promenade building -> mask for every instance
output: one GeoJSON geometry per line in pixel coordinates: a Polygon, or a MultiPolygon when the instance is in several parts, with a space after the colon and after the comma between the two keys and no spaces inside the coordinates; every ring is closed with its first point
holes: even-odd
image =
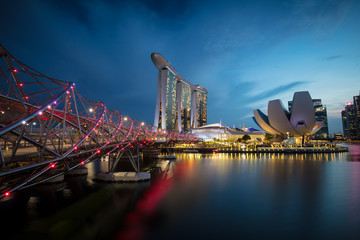
{"type": "Polygon", "coordinates": [[[343,128],[344,138],[352,139],[356,139],[360,137],[359,132],[359,125],[358,120],[359,122],[359,116],[357,112],[356,105],[351,102],[347,102],[345,105],[345,109],[341,111],[342,123],[343,128]]]}
{"type": "Polygon", "coordinates": [[[152,53],[151,56],[152,61],[159,71],[158,74],[158,80],[154,126],[160,129],[184,132],[189,131],[190,128],[198,128],[207,124],[207,90],[199,85],[194,85],[182,78],[170,64],[158,53],[152,53]]]}
{"type": "MultiPolygon", "coordinates": [[[[327,110],[326,105],[323,105],[321,99],[312,99],[313,105],[315,112],[315,120],[318,122],[322,122],[322,126],[318,131],[311,135],[311,138],[314,139],[328,139],[329,135],[328,126],[327,114],[327,110]]],[[[288,107],[290,114],[292,111],[292,101],[288,101],[288,107]]]]}
{"type": "Polygon", "coordinates": [[[211,124],[192,129],[190,130],[192,134],[206,142],[217,140],[226,141],[231,141],[235,142],[244,137],[244,135],[248,135],[250,138],[249,142],[256,143],[260,143],[264,141],[265,136],[265,132],[261,131],[251,128],[246,128],[242,129],[232,128],[226,126],[222,126],[221,123],[214,123],[216,124],[211,124]]]}

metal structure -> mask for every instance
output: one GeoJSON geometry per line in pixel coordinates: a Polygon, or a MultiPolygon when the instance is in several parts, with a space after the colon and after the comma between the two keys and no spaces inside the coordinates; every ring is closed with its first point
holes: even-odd
{"type": "MultiPolygon", "coordinates": [[[[107,155],[117,156],[116,160],[125,153],[132,156],[131,151],[138,151],[151,145],[158,139],[168,142],[179,141],[192,141],[196,140],[193,135],[162,130],[122,115],[117,111],[111,111],[101,102],[95,102],[82,97],[75,88],[75,83],[63,81],[48,77],[17,60],[0,45],[0,198],[10,196],[12,192],[51,180],[91,161],[107,155]]],[[[139,172],[139,165],[133,158],[129,158],[135,170],[139,172]]]]}

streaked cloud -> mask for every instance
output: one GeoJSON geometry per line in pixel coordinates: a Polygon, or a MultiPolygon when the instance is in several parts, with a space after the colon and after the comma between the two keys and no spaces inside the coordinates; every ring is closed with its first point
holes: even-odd
{"type": "Polygon", "coordinates": [[[331,56],[324,58],[324,60],[329,61],[341,58],[343,56],[341,55],[333,55],[335,56],[331,56]]]}

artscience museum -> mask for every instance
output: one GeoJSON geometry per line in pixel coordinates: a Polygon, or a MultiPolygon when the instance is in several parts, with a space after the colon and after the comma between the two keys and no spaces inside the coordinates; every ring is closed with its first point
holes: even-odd
{"type": "Polygon", "coordinates": [[[258,109],[254,110],[254,119],[257,124],[264,130],[269,133],[283,138],[296,137],[302,137],[303,139],[307,136],[311,135],[318,131],[322,126],[322,122],[316,121],[315,116],[315,112],[312,99],[308,91],[303,91],[301,92],[295,92],[292,103],[292,109],[291,113],[286,110],[279,99],[269,101],[268,106],[268,115],[265,114],[258,109]]]}

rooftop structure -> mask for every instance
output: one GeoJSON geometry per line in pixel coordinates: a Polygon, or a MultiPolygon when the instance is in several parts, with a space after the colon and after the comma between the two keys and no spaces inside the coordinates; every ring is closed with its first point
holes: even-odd
{"type": "Polygon", "coordinates": [[[216,124],[211,124],[207,125],[197,128],[191,129],[191,133],[198,138],[203,140],[206,141],[213,141],[214,139],[223,140],[232,140],[236,141],[240,138],[241,139],[244,135],[248,135],[250,138],[250,142],[261,142],[263,141],[265,136],[265,132],[250,128],[244,129],[239,129],[223,126],[219,123],[214,123],[216,124]]]}

